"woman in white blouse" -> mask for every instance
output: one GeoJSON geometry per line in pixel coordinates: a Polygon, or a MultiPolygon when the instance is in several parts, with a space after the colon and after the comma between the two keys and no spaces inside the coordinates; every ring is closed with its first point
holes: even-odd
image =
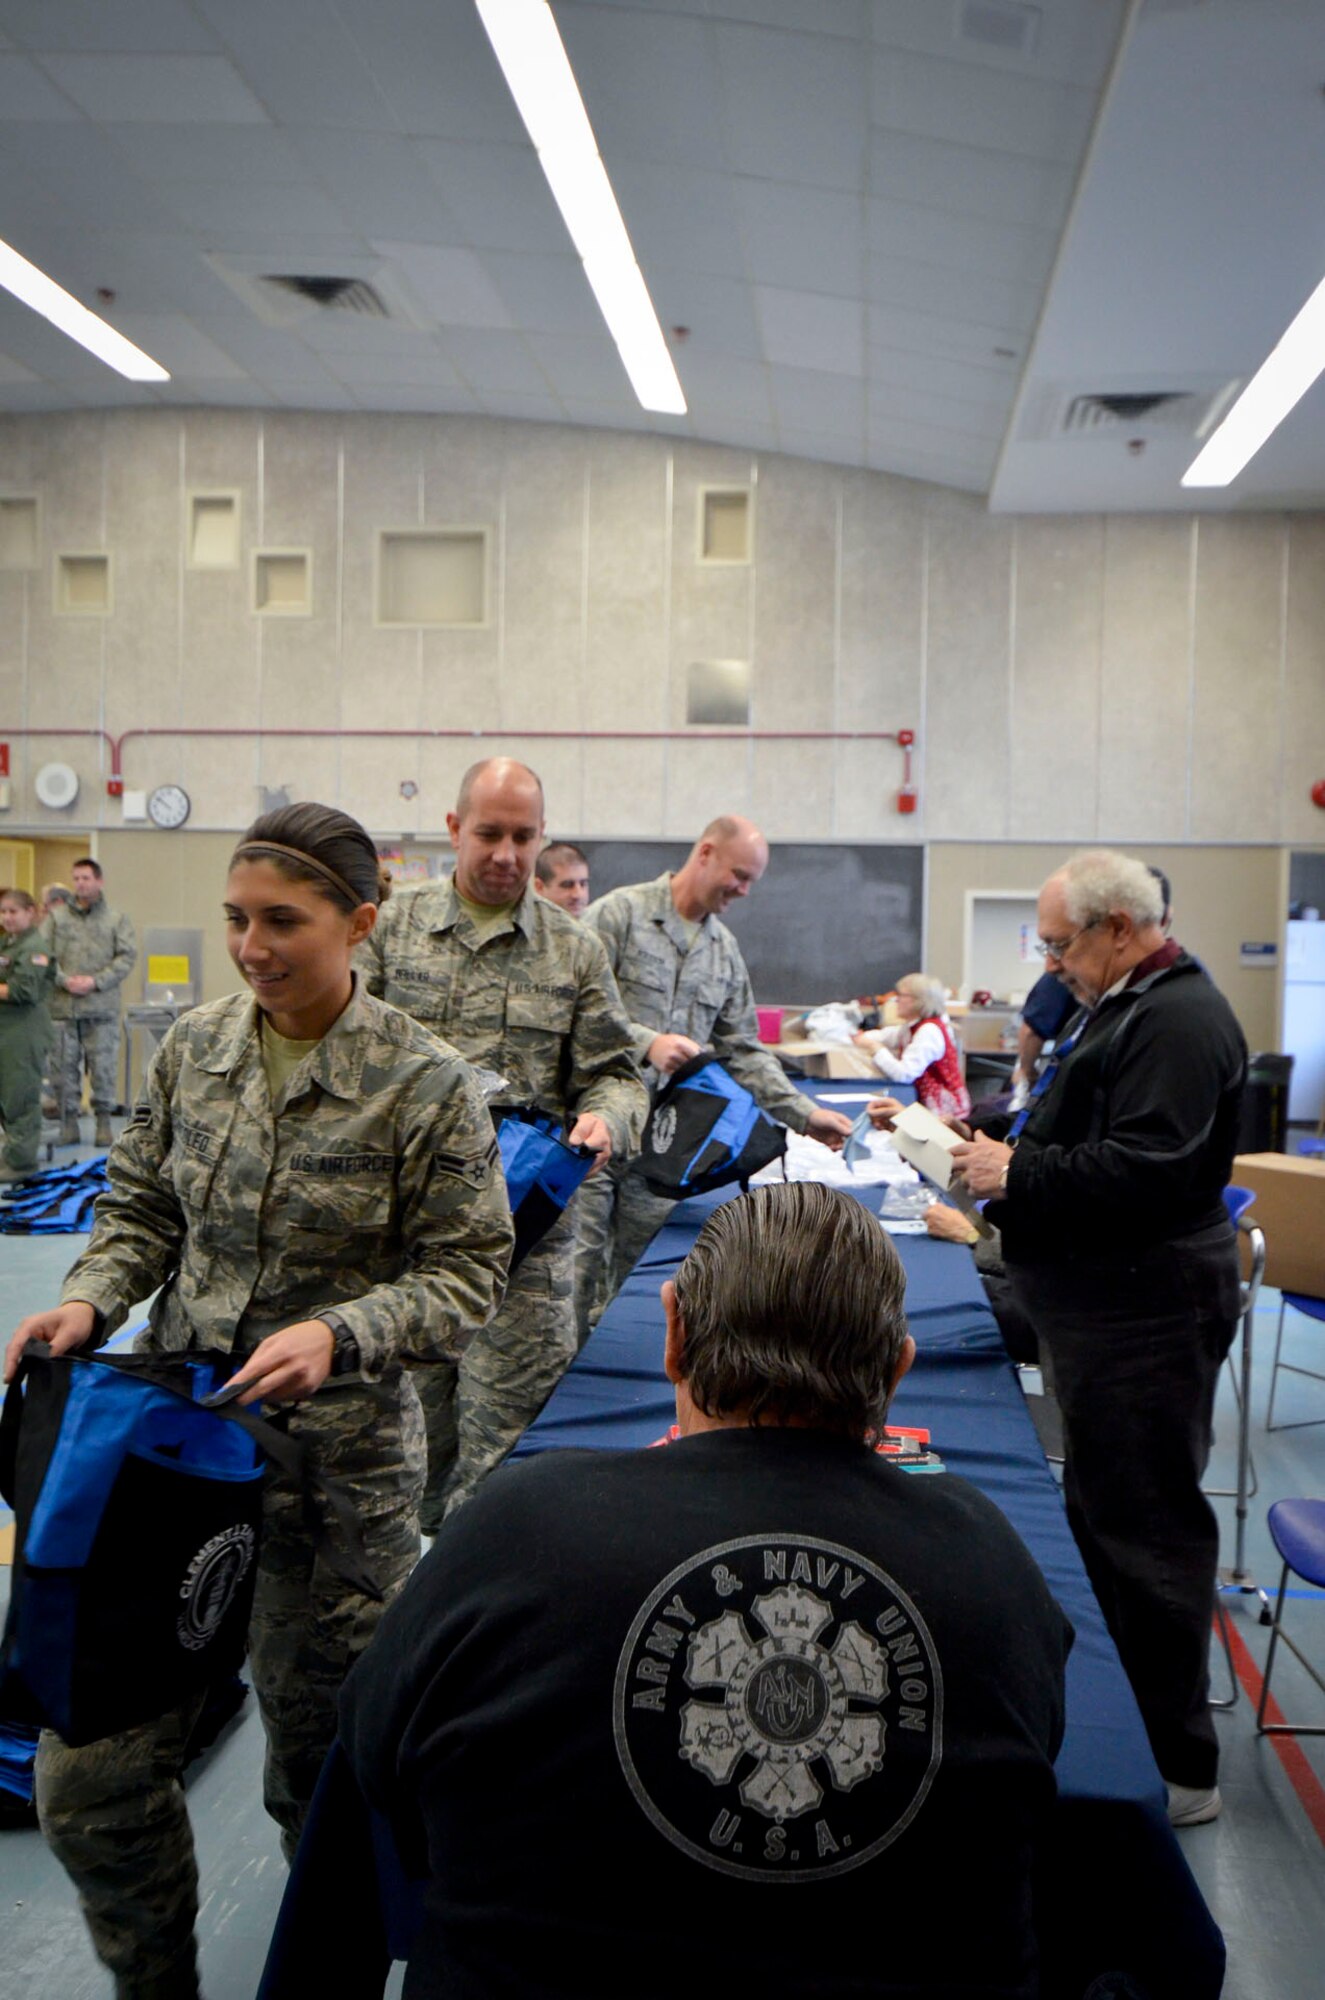
{"type": "Polygon", "coordinates": [[[946,996],[941,982],[918,972],[899,979],[895,1005],[901,1022],[897,1027],[861,1032],[854,1039],[870,1050],[875,1065],[890,1081],[915,1084],[917,1099],[937,1116],[968,1117],[972,1105],[962,1077],[961,1061],[946,1016],[946,996]]]}

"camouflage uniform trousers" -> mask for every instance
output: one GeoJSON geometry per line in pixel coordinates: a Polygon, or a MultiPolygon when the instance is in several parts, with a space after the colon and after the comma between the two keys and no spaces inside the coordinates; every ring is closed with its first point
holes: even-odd
{"type": "Polygon", "coordinates": [[[66,1019],[57,1023],[56,1043],[51,1056],[51,1070],[62,1122],[76,1122],[81,1108],[82,1068],[85,1061],[90,1080],[92,1109],[99,1116],[109,1116],[118,1104],[117,1071],[121,1046],[121,1031],[119,1014],[66,1019]]]}
{"type": "Polygon", "coordinates": [[[471,1339],[458,1364],[436,1363],[414,1369],[428,1431],[428,1481],[420,1520],[425,1533],[436,1533],[444,1516],[471,1496],[483,1479],[502,1462],[547,1401],[576,1354],[573,1302],[574,1204],[511,1276],[504,1302],[493,1320],[471,1339]]]}
{"type": "MultiPolygon", "coordinates": [[[[48,1843],[77,1888],[97,1956],[115,1976],[117,2000],[191,2000],[199,1992],[196,1961],[197,1867],[181,1776],[188,1740],[202,1705],[201,1695],[151,1722],[76,1750],[48,1730],[40,1738],[36,1771],[37,1812],[48,1843]]],[[[386,1608],[336,1579],[308,1535],[299,1494],[280,1473],[267,1488],[259,1577],[250,1630],[250,1664],[267,1737],[264,1802],[279,1825],[285,1858],[291,1859],[326,1752],[334,1739],[339,1689],[386,1608]]],[[[418,1511],[424,1468],[423,1418],[408,1378],[402,1374],[372,1390],[351,1381],[328,1384],[292,1415],[290,1431],[310,1445],[318,1468],[345,1483],[359,1512],[368,1559],[388,1602],[400,1592],[419,1554],[418,1511]]]]}
{"type": "Polygon", "coordinates": [[[629,1163],[613,1160],[606,1169],[581,1185],[573,1205],[577,1229],[574,1275],[577,1344],[582,1347],[638,1260],[677,1205],[672,1200],[652,1194],[639,1174],[629,1170],[629,1163]]]}
{"type": "Polygon", "coordinates": [[[42,1127],[41,1094],[44,1042],[25,1032],[17,1035],[0,1033],[0,1119],[4,1132],[2,1162],[6,1172],[18,1174],[37,1170],[42,1127]]]}

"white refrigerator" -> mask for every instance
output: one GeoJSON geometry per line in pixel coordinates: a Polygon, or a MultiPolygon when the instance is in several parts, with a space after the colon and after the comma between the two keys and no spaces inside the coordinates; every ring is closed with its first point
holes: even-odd
{"type": "Polygon", "coordinates": [[[1317,1124],[1325,1107],[1325,921],[1288,921],[1284,975],[1283,1051],[1295,1057],[1287,1115],[1291,1121],[1317,1124]]]}

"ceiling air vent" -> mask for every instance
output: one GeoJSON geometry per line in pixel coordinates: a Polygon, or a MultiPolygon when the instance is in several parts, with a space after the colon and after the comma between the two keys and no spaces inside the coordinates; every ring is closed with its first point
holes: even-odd
{"type": "Polygon", "coordinates": [[[1208,433],[1242,385],[1236,378],[1183,388],[1130,386],[1090,392],[1055,384],[1037,385],[1027,398],[1017,434],[1025,441],[1148,439],[1193,440],[1208,433]]]}
{"type": "Polygon", "coordinates": [[[957,19],[957,39],[1008,54],[1030,56],[1035,49],[1042,17],[1040,8],[1033,5],[1019,4],[1019,0],[960,0],[957,19]]]}
{"type": "Polygon", "coordinates": [[[280,292],[291,294],[320,309],[344,311],[363,316],[385,319],[391,316],[384,300],[374,286],[361,279],[346,277],[263,273],[259,282],[280,292]]]}

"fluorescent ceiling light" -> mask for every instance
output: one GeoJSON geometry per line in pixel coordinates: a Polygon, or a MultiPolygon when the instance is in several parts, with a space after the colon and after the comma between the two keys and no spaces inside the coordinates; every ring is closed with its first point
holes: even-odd
{"type": "Polygon", "coordinates": [[[1325,284],[1322,280],[1188,469],[1181,482],[1184,487],[1217,487],[1230,485],[1325,369],[1325,284]]]}
{"type": "Polygon", "coordinates": [[[684,415],[687,405],[599,152],[580,93],[547,0],[476,0],[477,8],[636,395],[645,410],[684,415]]]}
{"type": "Polygon", "coordinates": [[[0,240],[0,285],[106,364],[129,379],[137,381],[168,381],[169,373],[5,242],[0,240]]]}

